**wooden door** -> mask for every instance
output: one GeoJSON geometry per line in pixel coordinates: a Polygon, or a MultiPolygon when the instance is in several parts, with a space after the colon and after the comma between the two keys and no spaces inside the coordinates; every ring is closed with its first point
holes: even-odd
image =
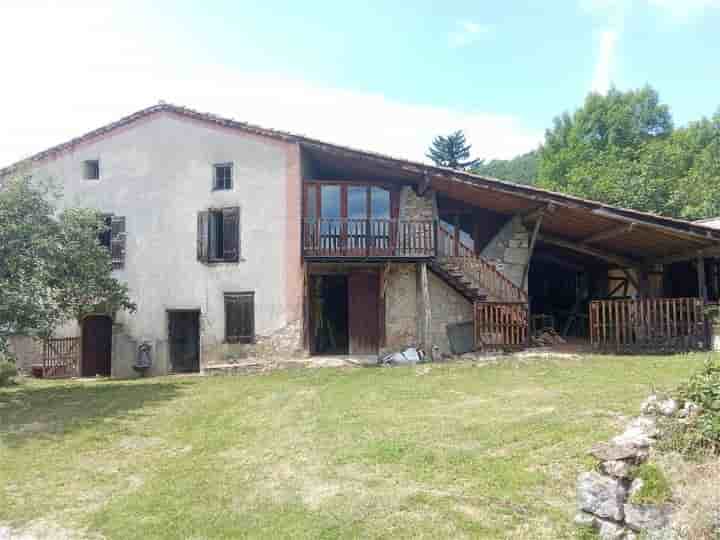
{"type": "Polygon", "coordinates": [[[199,311],[168,311],[169,323],[169,329],[168,336],[170,348],[170,357],[171,367],[174,372],[199,372],[199,311]]]}
{"type": "Polygon", "coordinates": [[[112,320],[106,316],[93,316],[84,318],[82,328],[82,361],[81,376],[93,376],[100,375],[109,376],[111,371],[112,329],[112,320]]]}
{"type": "Polygon", "coordinates": [[[348,280],[348,313],[350,354],[377,354],[379,344],[379,277],[377,272],[357,271],[350,273],[348,280]]]}

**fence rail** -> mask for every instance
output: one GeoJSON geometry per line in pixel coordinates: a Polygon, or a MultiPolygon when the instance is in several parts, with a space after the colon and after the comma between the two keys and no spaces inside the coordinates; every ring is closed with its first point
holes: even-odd
{"type": "Polygon", "coordinates": [[[43,342],[43,377],[49,378],[54,377],[68,377],[78,375],[79,364],[80,360],[80,337],[70,337],[68,338],[51,338],[43,342]]]}
{"type": "Polygon", "coordinates": [[[432,220],[372,219],[323,218],[317,219],[307,218],[302,222],[303,254],[308,257],[326,257],[330,258],[357,257],[380,257],[423,258],[436,256],[436,222],[432,220]]]}
{"type": "Polygon", "coordinates": [[[529,341],[529,311],[527,302],[475,302],[475,344],[477,349],[517,349],[527,346],[529,341]]]}
{"type": "Polygon", "coordinates": [[[593,301],[590,305],[590,325],[591,341],[593,348],[601,350],[613,350],[617,352],[630,352],[642,350],[662,352],[700,349],[708,347],[704,303],[701,298],[650,298],[652,299],[610,300],[593,301]]]}

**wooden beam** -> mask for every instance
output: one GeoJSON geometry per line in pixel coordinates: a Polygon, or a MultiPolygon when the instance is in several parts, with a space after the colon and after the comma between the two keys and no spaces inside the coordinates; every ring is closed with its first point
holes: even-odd
{"type": "Polygon", "coordinates": [[[528,258],[523,270],[523,274],[521,282],[521,287],[527,291],[527,281],[531,260],[538,235],[544,214],[545,213],[540,213],[535,223],[532,235],[529,244],[528,254],[528,258]]]}
{"type": "Polygon", "coordinates": [[[553,213],[557,210],[557,206],[552,203],[542,205],[520,214],[521,219],[523,224],[527,224],[534,223],[539,217],[544,215],[553,213]]]}
{"type": "Polygon", "coordinates": [[[424,196],[427,191],[430,187],[431,183],[430,177],[426,171],[417,186],[417,192],[419,196],[424,196]]]}
{"type": "Polygon", "coordinates": [[[638,224],[634,222],[629,224],[602,231],[587,237],[580,242],[583,244],[590,244],[599,242],[610,239],[632,232],[638,224]]]}
{"type": "Polygon", "coordinates": [[[627,279],[634,287],[639,294],[640,291],[640,284],[638,280],[629,268],[623,268],[623,272],[625,275],[627,279]]]}
{"type": "Polygon", "coordinates": [[[595,257],[617,266],[621,268],[632,267],[636,266],[639,262],[626,257],[605,252],[585,245],[577,242],[561,238],[540,234],[538,239],[546,243],[595,257]]]}
{"type": "Polygon", "coordinates": [[[707,289],[705,271],[704,257],[702,252],[698,252],[697,257],[697,266],[698,288],[698,292],[700,297],[706,302],[708,297],[707,293],[707,289]]]}
{"type": "Polygon", "coordinates": [[[426,354],[430,354],[431,348],[431,319],[432,321],[428,278],[427,263],[418,263],[416,269],[418,317],[417,319],[418,325],[418,339],[426,354]]]}
{"type": "Polygon", "coordinates": [[[710,257],[715,257],[720,256],[720,248],[712,248],[710,249],[704,249],[700,250],[696,249],[664,257],[652,259],[648,259],[647,264],[649,265],[664,264],[671,264],[677,262],[692,260],[695,260],[699,252],[702,252],[703,256],[710,257]]]}
{"type": "MultiPolygon", "coordinates": [[[[711,244],[717,244],[718,240],[713,236],[710,230],[702,234],[697,232],[676,229],[668,226],[655,223],[644,223],[643,225],[650,228],[661,231],[668,235],[687,240],[689,238],[711,244]]],[[[613,220],[630,224],[631,223],[640,224],[636,219],[627,217],[603,208],[599,208],[591,211],[594,214],[613,220]]]]}
{"type": "Polygon", "coordinates": [[[536,261],[540,261],[564,267],[576,272],[581,272],[585,271],[586,267],[582,265],[572,262],[567,261],[567,260],[541,251],[537,254],[532,255],[536,261]]]}

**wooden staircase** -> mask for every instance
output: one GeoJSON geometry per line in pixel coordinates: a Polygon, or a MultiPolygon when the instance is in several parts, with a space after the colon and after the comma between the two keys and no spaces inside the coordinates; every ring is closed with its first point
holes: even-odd
{"type": "Polygon", "coordinates": [[[494,265],[479,255],[467,255],[463,256],[445,256],[439,258],[431,264],[431,269],[470,301],[509,302],[528,302],[528,297],[524,290],[517,286],[497,270],[494,265]]]}

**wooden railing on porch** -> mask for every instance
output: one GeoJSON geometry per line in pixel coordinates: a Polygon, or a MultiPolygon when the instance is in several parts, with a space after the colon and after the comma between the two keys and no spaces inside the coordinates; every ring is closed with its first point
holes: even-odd
{"type": "Polygon", "coordinates": [[[649,298],[647,299],[625,299],[593,301],[590,305],[590,330],[592,346],[596,349],[620,352],[649,351],[670,352],[705,348],[708,347],[704,306],[704,301],[700,298],[649,298]]]}
{"type": "Polygon", "coordinates": [[[69,337],[67,338],[51,338],[43,342],[43,378],[78,376],[80,357],[80,344],[81,342],[79,337],[69,337]]]}
{"type": "Polygon", "coordinates": [[[474,307],[475,315],[475,345],[477,349],[519,349],[527,346],[529,342],[529,310],[527,302],[476,302],[474,307]]]}
{"type": "Polygon", "coordinates": [[[305,218],[302,223],[303,254],[307,257],[332,258],[427,258],[436,256],[436,222],[432,220],[326,218],[315,219],[305,218]]]}

